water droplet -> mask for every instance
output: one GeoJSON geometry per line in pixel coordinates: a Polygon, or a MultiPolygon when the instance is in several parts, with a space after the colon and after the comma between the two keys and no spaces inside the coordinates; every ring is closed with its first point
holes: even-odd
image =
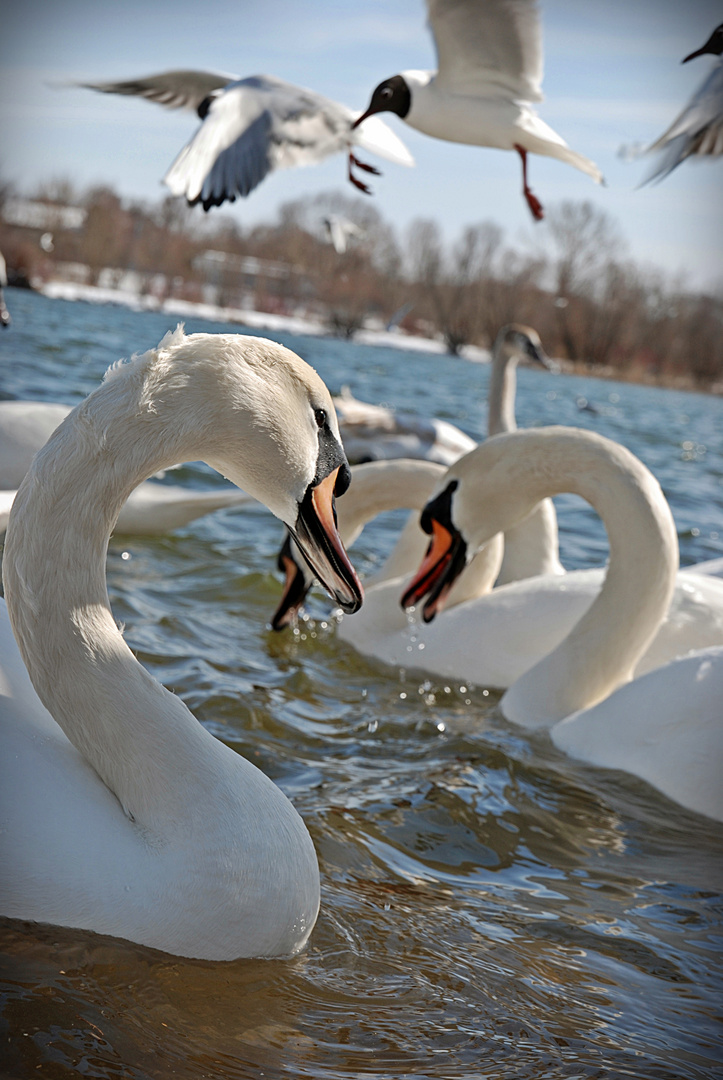
{"type": "Polygon", "coordinates": [[[378,720],[374,719],[368,722],[367,727],[368,732],[374,734],[378,729],[378,720]]]}
{"type": "Polygon", "coordinates": [[[121,555],[122,560],[126,561],[131,559],[132,557],[131,553],[127,551],[123,551],[121,555]]]}
{"type": "Polygon", "coordinates": [[[402,692],[398,695],[400,699],[404,700],[408,697],[407,696],[406,692],[402,692]]]}

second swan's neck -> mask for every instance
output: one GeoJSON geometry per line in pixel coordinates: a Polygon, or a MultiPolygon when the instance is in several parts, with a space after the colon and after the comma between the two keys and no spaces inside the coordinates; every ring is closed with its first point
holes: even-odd
{"type": "Polygon", "coordinates": [[[576,430],[553,427],[516,433],[513,437],[520,446],[516,476],[507,474],[505,488],[510,492],[523,487],[530,504],[566,491],[586,498],[603,520],[609,540],[609,563],[604,583],[595,601],[557,648],[517,680],[504,697],[502,707],[508,718],[531,727],[546,726],[602,699],[627,680],[664,618],[673,592],[678,564],[677,534],[670,509],[655,478],[628,450],[608,440],[576,430]]]}
{"type": "Polygon", "coordinates": [[[516,430],[515,406],[516,392],[516,361],[511,356],[504,342],[497,338],[493,348],[488,397],[488,436],[516,430]]]}

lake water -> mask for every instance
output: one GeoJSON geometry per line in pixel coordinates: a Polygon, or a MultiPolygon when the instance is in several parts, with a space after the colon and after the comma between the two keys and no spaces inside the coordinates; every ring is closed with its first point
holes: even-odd
{"type": "MultiPolygon", "coordinates": [[[[262,510],[223,511],[162,539],[113,538],[108,555],[109,594],[130,645],[155,677],[179,694],[209,730],[268,773],[292,799],[309,827],[320,858],[322,909],[307,949],[293,960],[216,963],[184,960],[86,932],[0,920],[4,997],[0,1072],[10,1077],[307,1078],[326,1080],[421,1078],[707,1078],[722,1075],[721,1037],[723,840],[719,825],[683,810],[632,776],[585,767],[556,751],[546,736],[515,729],[501,717],[494,692],[451,686],[365,660],[337,640],[329,605],[319,593],[296,633],[273,634],[267,624],[281,592],[275,565],[282,527],[262,510]]],[[[564,422],[602,432],[632,449],[659,477],[677,523],[683,565],[723,555],[723,403],[720,399],[521,369],[516,413],[521,426],[564,422]],[[597,411],[580,410],[581,397],[597,411]]],[[[13,327],[0,336],[0,395],[75,403],[94,388],[110,362],[156,344],[175,321],[164,315],[55,300],[10,290],[13,327]]],[[[356,396],[446,418],[479,439],[484,433],[488,368],[461,360],[317,338],[272,334],[314,365],[334,392],[347,382],[356,396]]],[[[600,564],[607,554],[604,530],[584,502],[565,496],[557,501],[563,562],[570,568],[600,564]]],[[[368,528],[352,552],[358,570],[369,574],[384,557],[403,518],[392,513],[368,528]]],[[[219,481],[206,467],[192,463],[166,477],[172,482],[208,488],[219,481]]],[[[189,319],[186,330],[237,332],[241,328],[189,319]]]]}

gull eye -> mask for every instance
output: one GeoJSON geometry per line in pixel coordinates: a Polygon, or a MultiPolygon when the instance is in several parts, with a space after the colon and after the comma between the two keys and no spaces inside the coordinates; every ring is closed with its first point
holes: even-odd
{"type": "Polygon", "coordinates": [[[391,87],[385,87],[381,92],[381,97],[385,99],[390,99],[393,95],[393,91],[391,87]]]}
{"type": "Polygon", "coordinates": [[[327,412],[323,409],[319,408],[314,410],[314,414],[315,420],[319,428],[323,428],[327,422],[327,412]]]}

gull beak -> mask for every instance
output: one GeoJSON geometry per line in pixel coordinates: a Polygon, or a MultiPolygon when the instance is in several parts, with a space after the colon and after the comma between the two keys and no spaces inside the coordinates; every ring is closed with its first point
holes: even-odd
{"type": "Polygon", "coordinates": [[[353,130],[359,126],[368,118],[372,115],[376,114],[377,110],[370,105],[368,109],[363,113],[352,123],[351,128],[353,130]]]}
{"type": "Polygon", "coordinates": [[[337,529],[334,499],[334,494],[341,466],[331,472],[318,484],[309,486],[299,508],[298,516],[294,527],[290,530],[301,552],[315,576],[346,614],[356,612],[361,606],[363,599],[363,588],[344,548],[337,529]]]}

